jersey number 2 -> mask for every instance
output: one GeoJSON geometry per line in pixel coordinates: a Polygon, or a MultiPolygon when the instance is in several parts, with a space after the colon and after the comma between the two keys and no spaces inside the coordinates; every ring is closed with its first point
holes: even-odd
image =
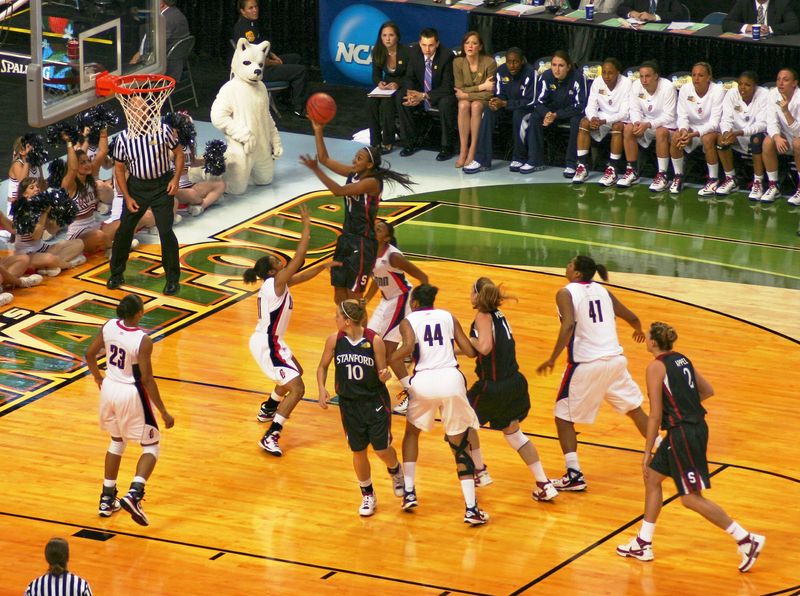
{"type": "Polygon", "coordinates": [[[589,317],[592,319],[593,323],[603,322],[603,317],[600,300],[589,301],[589,317]]]}
{"type": "Polygon", "coordinates": [[[434,328],[432,333],[430,325],[426,325],[423,337],[423,340],[428,343],[429,346],[433,346],[435,341],[440,345],[444,345],[444,342],[440,324],[437,323],[434,328]]]}
{"type": "Polygon", "coordinates": [[[125,365],[126,354],[125,350],[115,345],[111,345],[110,348],[109,364],[118,368],[124,369],[125,365]]]}

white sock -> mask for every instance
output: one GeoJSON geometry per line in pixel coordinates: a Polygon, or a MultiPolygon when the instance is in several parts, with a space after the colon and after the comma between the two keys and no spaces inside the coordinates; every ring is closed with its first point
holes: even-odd
{"type": "Polygon", "coordinates": [[[587,154],[588,156],[589,150],[577,150],[577,156],[579,159],[577,160],[582,163],[584,162],[579,158],[586,156],[587,154]]]}
{"type": "MultiPolygon", "coordinates": [[[[683,167],[684,157],[674,158],[671,159],[675,175],[683,175],[683,167]]],[[[658,158],[659,162],[659,170],[666,171],[666,168],[661,168],[661,159],[663,158],[658,158]]]]}
{"type": "Polygon", "coordinates": [[[273,421],[278,424],[282,426],[284,426],[286,421],[289,419],[277,413],[274,416],[273,421]]]}
{"type": "Polygon", "coordinates": [[[461,487],[465,502],[467,507],[471,508],[476,506],[476,492],[474,480],[473,478],[465,478],[460,480],[461,487]]]}
{"type": "Polygon", "coordinates": [[[107,479],[107,478],[103,480],[103,486],[106,487],[111,488],[116,487],[117,482],[116,479],[107,479]]]}
{"type": "MultiPolygon", "coordinates": [[[[666,173],[668,169],[669,165],[670,159],[669,157],[657,157],[658,167],[659,172],[666,173]]],[[[684,158],[679,158],[682,159],[684,158]]]]}
{"type": "Polygon", "coordinates": [[[622,154],[620,154],[610,153],[610,160],[615,161],[617,161],[621,159],[622,158],[622,154]]]}
{"type": "Polygon", "coordinates": [[[646,521],[642,521],[642,524],[638,534],[638,536],[642,541],[647,542],[652,542],[655,527],[655,523],[648,522],[646,521]]]}
{"type": "Polygon", "coordinates": [[[415,474],[416,462],[406,462],[404,461],[402,465],[404,480],[404,486],[406,491],[410,491],[414,490],[415,484],[415,474]]]}
{"type": "Polygon", "coordinates": [[[536,460],[538,461],[528,465],[529,468],[532,472],[537,482],[548,482],[549,480],[546,475],[540,460],[536,460]]]}
{"type": "Polygon", "coordinates": [[[402,385],[404,389],[408,390],[410,387],[410,375],[406,375],[406,376],[400,379],[401,385],[402,385]]]}
{"type": "Polygon", "coordinates": [[[775,182],[777,182],[778,178],[778,172],[776,171],[767,171],[767,176],[770,183],[775,182]]]}
{"type": "Polygon", "coordinates": [[[146,479],[143,477],[139,476],[135,476],[133,480],[133,482],[140,483],[144,485],[146,483],[146,479]]]}
{"type": "Polygon", "coordinates": [[[270,397],[274,400],[278,402],[282,400],[284,396],[278,394],[276,390],[273,390],[270,397]]]}
{"type": "Polygon", "coordinates": [[[729,527],[725,531],[730,535],[731,535],[736,542],[739,542],[748,536],[749,532],[740,526],[737,522],[733,521],[729,527]]]}
{"type": "Polygon", "coordinates": [[[365,488],[369,487],[372,483],[371,477],[364,481],[358,480],[358,483],[361,488],[365,488]]]}
{"type": "Polygon", "coordinates": [[[727,179],[728,178],[735,179],[735,171],[725,171],[725,175],[727,179]]]}
{"type": "Polygon", "coordinates": [[[708,171],[709,173],[709,177],[713,179],[717,179],[718,177],[719,167],[719,163],[714,163],[716,164],[707,164],[708,171]]]}
{"type": "Polygon", "coordinates": [[[567,468],[571,468],[575,470],[580,471],[581,470],[580,465],[578,459],[577,452],[570,452],[564,454],[565,462],[567,468]]]}
{"type": "Polygon", "coordinates": [[[482,458],[481,449],[473,449],[469,451],[474,463],[476,471],[484,470],[485,466],[482,458]]]}

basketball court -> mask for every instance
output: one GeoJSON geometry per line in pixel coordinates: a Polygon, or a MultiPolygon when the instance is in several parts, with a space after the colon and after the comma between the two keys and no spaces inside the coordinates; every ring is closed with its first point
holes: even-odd
{"type": "MultiPolygon", "coordinates": [[[[532,476],[497,431],[482,431],[482,450],[495,482],[477,494],[492,520],[477,529],[462,523],[463,505],[450,454],[438,431],[422,436],[417,477],[419,506],[413,514],[402,512],[380,460],[371,458],[379,509],[371,519],[357,516],[360,497],[337,409],[319,409],[314,374],[325,337],[334,330],[332,291],[324,275],[292,289],[295,312],[286,338],[305,370],[306,396],[285,426],[282,459],[266,455],[256,444],[265,429],[254,416],[270,388],[246,347],[256,319],[256,287],[241,283],[242,271],[266,253],[291,258],[300,233],[299,204],[309,205],[313,226],[307,266],[330,258],[342,221],[341,205],[296,160],[301,153],[314,153],[312,136],[283,134],[284,156],[277,164],[274,184],[225,200],[198,218],[186,218],[175,230],[181,244],[182,280],[179,296],[164,297],[158,238],[151,237],[130,256],[124,289],[142,295],[147,316],[141,322],[155,340],[153,362],[157,383],[177,424],[163,433],[162,454],[143,503],[152,524],[142,529],[123,511],[106,520],[96,515],[107,438],[96,425],[98,392],[81,356],[124,292],[107,290],[108,262],[102,255],[38,287],[15,292],[15,302],[0,310],[0,472],[7,486],[0,510],[1,544],[7,554],[0,565],[0,594],[15,594],[44,569],[43,546],[52,535],[68,537],[72,551],[70,569],[89,580],[96,594],[384,593],[389,594],[705,594],[788,594],[798,592],[800,470],[793,448],[795,402],[800,383],[800,327],[796,316],[800,284],[799,211],[781,201],[771,206],[750,205],[742,192],[727,200],[700,201],[691,188],[676,196],[650,194],[644,184],[629,190],[567,185],[556,168],[528,177],[510,174],[502,161],[490,172],[468,177],[424,151],[405,159],[389,154],[393,169],[410,174],[417,183],[414,195],[387,191],[379,215],[394,222],[400,247],[440,289],[437,305],[452,311],[466,328],[473,317],[468,294],[476,277],[489,276],[517,298],[503,306],[517,339],[519,361],[531,385],[532,411],[521,427],[537,446],[550,476],[564,473],[551,412],[564,357],[551,377],[535,376],[536,366],[548,357],[559,328],[554,298],[569,258],[586,253],[609,267],[613,292],[647,324],[657,319],[671,323],[680,335],[676,348],[686,353],[717,390],[708,402],[713,500],[744,526],[767,537],[767,545],[752,572],[740,575],[735,545],[726,535],[680,505],[671,482],[664,485],[665,506],[657,526],[652,563],[620,558],[613,549],[634,535],[642,514],[641,440],[629,420],[604,407],[595,425],[578,427],[581,461],[590,488],[584,493],[563,493],[550,504],[531,501],[532,476]]],[[[618,327],[633,378],[642,386],[649,355],[622,323],[618,327]]],[[[348,141],[329,141],[330,155],[346,163],[359,146],[348,141]]],[[[132,444],[123,460],[119,487],[130,480],[138,451],[132,444]]],[[[206,122],[197,121],[199,147],[220,135],[206,122]]],[[[394,445],[399,448],[405,419],[393,416],[394,445]]],[[[473,363],[460,359],[469,383],[474,379],[473,363]]]]}

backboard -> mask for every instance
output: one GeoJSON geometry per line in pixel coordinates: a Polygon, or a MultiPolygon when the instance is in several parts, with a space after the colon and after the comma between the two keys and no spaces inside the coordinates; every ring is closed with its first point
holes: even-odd
{"type": "MultiPolygon", "coordinates": [[[[41,127],[63,119],[108,99],[95,94],[95,77],[106,70],[110,75],[163,73],[166,62],[164,25],[159,8],[161,0],[30,0],[30,63],[27,69],[27,91],[28,123],[34,127],[41,127]]],[[[17,0],[16,5],[28,3],[17,0]]]]}

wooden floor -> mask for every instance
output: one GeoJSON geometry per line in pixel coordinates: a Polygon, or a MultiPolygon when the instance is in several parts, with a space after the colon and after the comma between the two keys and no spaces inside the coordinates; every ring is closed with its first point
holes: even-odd
{"type": "MultiPolygon", "coordinates": [[[[800,380],[800,353],[797,342],[748,323],[680,302],[620,288],[614,292],[646,322],[661,319],[675,325],[681,337],[678,344],[715,387],[717,395],[708,402],[713,489],[707,494],[744,526],[769,538],[762,557],[749,575],[738,574],[736,549],[729,537],[680,505],[671,486],[665,483],[666,504],[655,535],[655,562],[647,563],[617,557],[613,548],[634,535],[642,512],[641,440],[628,420],[604,407],[595,425],[581,428],[579,455],[590,487],[584,494],[562,494],[552,504],[531,501],[531,474],[496,431],[482,432],[483,452],[495,482],[479,492],[480,503],[492,516],[488,526],[473,528],[462,524],[463,504],[449,451],[437,431],[423,436],[417,483],[420,505],[413,515],[402,512],[379,459],[371,459],[379,504],[376,516],[363,520],[357,513],[360,497],[336,407],[324,412],[317,407],[314,374],[324,337],[334,329],[331,290],[323,276],[294,289],[295,310],[287,339],[306,370],[307,396],[287,423],[282,440],[284,458],[269,457],[256,445],[265,427],[254,420],[258,405],[271,387],[252,360],[247,347],[256,314],[253,296],[235,302],[156,342],[154,357],[156,378],[177,425],[164,433],[161,459],[148,487],[145,507],[152,525],[142,529],[123,512],[107,520],[96,516],[107,439],[96,425],[97,388],[87,376],[0,418],[0,475],[4,479],[0,508],[0,594],[19,594],[30,579],[44,571],[42,545],[54,535],[70,537],[73,571],[89,579],[96,594],[251,594],[255,593],[424,594],[463,593],[488,594],[777,594],[799,589],[800,460],[796,457],[796,404],[800,380]]],[[[549,474],[561,475],[563,464],[552,421],[552,402],[561,373],[537,378],[534,368],[549,355],[558,327],[553,295],[565,280],[550,274],[429,261],[424,267],[440,290],[438,305],[453,311],[466,328],[472,317],[468,296],[472,280],[483,274],[505,283],[520,300],[503,306],[517,338],[520,363],[531,384],[533,411],[522,427],[536,443],[549,474]]],[[[621,324],[620,335],[634,379],[644,386],[644,369],[650,357],[621,324]]],[[[30,308],[42,308],[86,287],[66,277],[62,286],[30,296],[30,308]]],[[[120,488],[128,484],[139,449],[131,445],[123,463],[120,488]]],[[[399,447],[405,418],[394,416],[395,445],[399,447]]],[[[183,297],[155,301],[180,308],[183,297]]],[[[471,362],[461,361],[470,382],[474,377],[471,362]]],[[[798,305],[786,303],[783,312],[795,313],[798,305]]]]}

